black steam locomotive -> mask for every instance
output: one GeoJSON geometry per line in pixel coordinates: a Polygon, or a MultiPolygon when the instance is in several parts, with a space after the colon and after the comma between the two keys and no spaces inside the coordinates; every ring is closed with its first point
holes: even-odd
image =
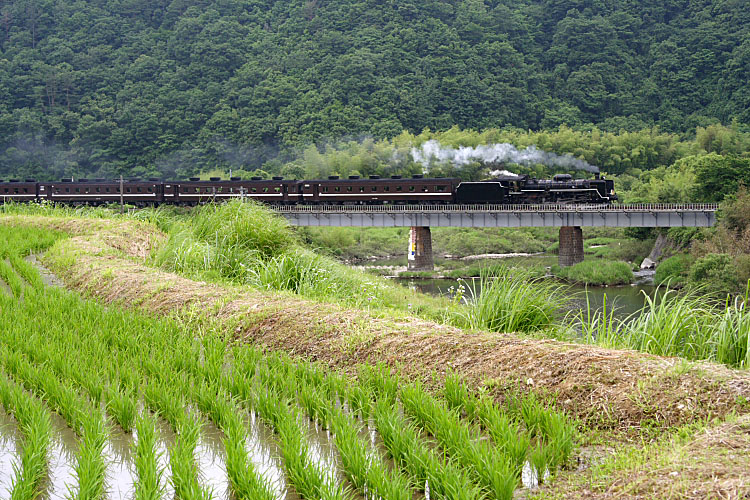
{"type": "Polygon", "coordinates": [[[33,180],[0,180],[0,202],[47,202],[81,205],[97,205],[122,202],[139,206],[151,206],[163,204],[195,205],[238,198],[252,199],[266,203],[283,205],[304,204],[509,204],[581,203],[607,204],[617,199],[613,181],[602,178],[597,173],[594,179],[574,179],[568,174],[557,175],[551,179],[538,179],[523,175],[511,175],[505,174],[486,181],[468,182],[453,178],[426,178],[419,174],[411,177],[392,176],[388,178],[351,176],[345,180],[333,175],[323,180],[286,180],[278,176],[268,180],[257,177],[247,180],[234,177],[228,180],[191,178],[186,181],[172,181],[131,179],[124,181],[101,179],[64,179],[59,182],[37,182],[33,180]]]}

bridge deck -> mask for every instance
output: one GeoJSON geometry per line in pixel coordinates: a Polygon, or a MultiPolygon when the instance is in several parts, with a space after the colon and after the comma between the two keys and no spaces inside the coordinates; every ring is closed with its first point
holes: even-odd
{"type": "Polygon", "coordinates": [[[574,226],[611,227],[706,227],[715,224],[718,204],[632,204],[628,205],[374,205],[351,205],[325,206],[303,205],[275,207],[276,211],[283,215],[294,225],[307,226],[401,227],[551,227],[574,226]]]}

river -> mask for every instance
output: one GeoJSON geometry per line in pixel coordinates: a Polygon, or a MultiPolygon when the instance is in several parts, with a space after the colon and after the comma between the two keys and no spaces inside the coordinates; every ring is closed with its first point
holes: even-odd
{"type": "MultiPolygon", "coordinates": [[[[614,309],[614,317],[624,319],[642,309],[647,297],[653,297],[656,288],[653,284],[653,271],[636,272],[636,283],[632,285],[618,286],[597,286],[563,285],[570,299],[565,310],[561,314],[571,314],[588,309],[592,311],[602,310],[606,305],[608,313],[614,309]]],[[[442,295],[449,296],[451,287],[456,287],[457,279],[433,278],[391,278],[396,281],[417,291],[433,295],[442,295]]],[[[377,269],[386,274],[395,274],[405,269],[406,258],[373,261],[363,266],[356,266],[362,269],[377,269]]],[[[556,256],[543,255],[536,257],[502,259],[498,260],[511,265],[548,264],[556,260],[556,256]]],[[[460,280],[467,285],[474,283],[479,289],[479,280],[469,278],[460,280]]],[[[440,269],[442,262],[435,262],[440,269]]]]}

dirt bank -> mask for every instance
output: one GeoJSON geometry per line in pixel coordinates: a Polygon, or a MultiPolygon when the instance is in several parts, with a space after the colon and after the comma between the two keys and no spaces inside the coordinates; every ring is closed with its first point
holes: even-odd
{"type": "Polygon", "coordinates": [[[682,360],[547,340],[530,339],[508,334],[472,333],[416,318],[398,319],[374,316],[363,311],[303,300],[293,296],[255,292],[245,288],[222,286],[194,281],[147,266],[144,259],[165,236],[151,226],[139,222],[31,217],[0,218],[0,223],[46,227],[66,232],[72,236],[58,244],[44,260],[71,288],[108,302],[116,302],[160,314],[177,314],[188,320],[203,318],[218,321],[237,338],[273,349],[280,349],[351,372],[357,363],[382,361],[401,368],[403,373],[436,384],[449,369],[461,373],[474,387],[484,387],[500,401],[508,389],[522,388],[556,396],[557,403],[590,427],[636,433],[642,428],[661,429],[711,417],[722,417],[734,411],[746,411],[745,402],[750,399],[750,374],[709,363],[687,363],[682,360]]]}

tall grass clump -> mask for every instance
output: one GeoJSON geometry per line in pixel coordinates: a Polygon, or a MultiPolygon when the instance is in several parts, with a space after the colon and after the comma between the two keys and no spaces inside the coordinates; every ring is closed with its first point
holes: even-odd
{"type": "Polygon", "coordinates": [[[633,282],[634,276],[631,267],[625,262],[619,261],[597,260],[588,260],[568,267],[556,267],[554,271],[556,275],[566,279],[580,283],[594,285],[607,285],[628,284],[633,282]]]}
{"type": "Polygon", "coordinates": [[[746,289],[744,297],[736,297],[732,302],[728,297],[725,309],[715,326],[716,332],[716,358],[719,362],[738,368],[750,368],[750,313],[748,307],[750,296],[750,281],[746,289]]]}
{"type": "Polygon", "coordinates": [[[691,290],[680,293],[674,290],[658,289],[653,297],[645,296],[646,302],[643,309],[626,320],[624,339],[628,347],[662,356],[680,356],[690,359],[712,359],[714,347],[712,340],[715,329],[715,311],[699,290],[691,290]]]}
{"type": "Polygon", "coordinates": [[[234,201],[224,204],[208,204],[198,208],[195,214],[182,225],[175,224],[167,244],[157,253],[155,260],[157,264],[179,272],[196,273],[211,271],[226,279],[244,281],[249,264],[258,260],[267,260],[280,254],[285,250],[296,245],[297,241],[287,221],[259,203],[234,201]]]}
{"type": "Polygon", "coordinates": [[[564,305],[566,300],[563,294],[563,286],[535,277],[532,271],[522,268],[510,268],[503,265],[484,270],[478,283],[473,281],[468,287],[469,295],[463,299],[467,306],[455,313],[454,319],[460,326],[478,329],[486,329],[497,332],[533,332],[543,330],[553,326],[556,314],[564,305]]]}

